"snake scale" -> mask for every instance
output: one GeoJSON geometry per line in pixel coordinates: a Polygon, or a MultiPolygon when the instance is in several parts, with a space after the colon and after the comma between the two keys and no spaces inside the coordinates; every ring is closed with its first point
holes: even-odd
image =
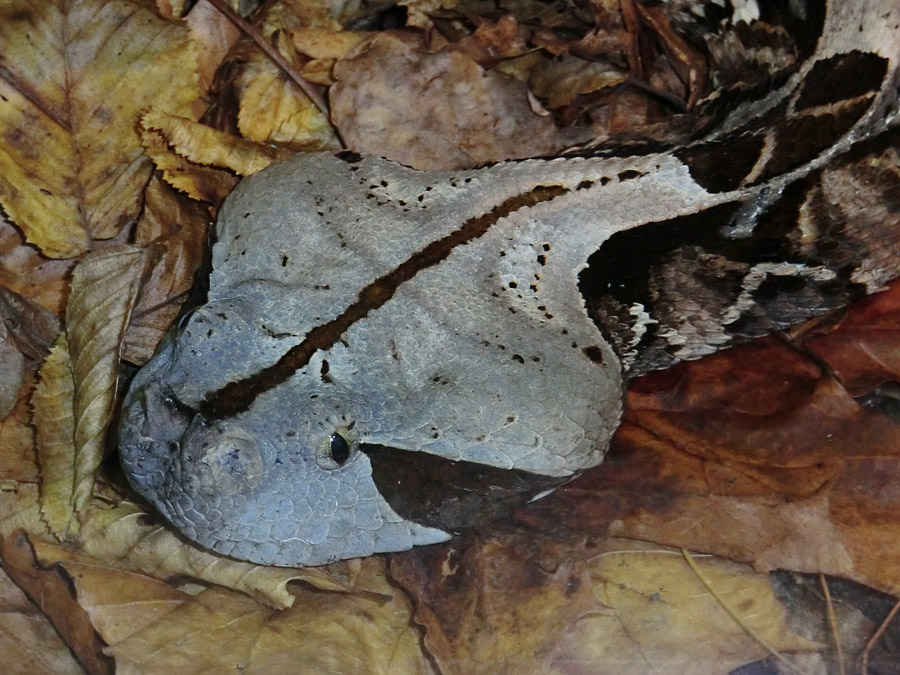
{"type": "MultiPolygon", "coordinates": [[[[688,132],[669,144],[641,141],[596,147],[556,158],[507,162],[469,171],[424,174],[385,160],[351,154],[303,154],[242,181],[219,214],[207,302],[176,326],[132,383],[125,401],[119,437],[122,462],[131,485],[188,538],[221,554],[269,565],[312,565],[443,541],[544,493],[601,461],[620,417],[625,379],[780,329],[878,290],[900,273],[900,166],[897,153],[900,9],[894,2],[710,2],[727,17],[705,44],[710,58],[728,60],[731,47],[756,36],[753,54],[774,70],[753,82],[719,81],[680,122],[688,132]]],[[[666,11],[703,13],[705,3],[671,2],[666,11]]]]}

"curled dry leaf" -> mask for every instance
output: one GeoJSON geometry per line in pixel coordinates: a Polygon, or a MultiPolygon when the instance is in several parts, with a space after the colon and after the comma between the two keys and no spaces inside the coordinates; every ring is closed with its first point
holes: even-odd
{"type": "Polygon", "coordinates": [[[255,143],[214,129],[186,118],[172,115],[151,107],[141,118],[141,128],[146,131],[160,132],[175,153],[195,164],[206,165],[228,169],[242,176],[250,175],[263,169],[275,161],[286,159],[294,154],[287,150],[281,150],[255,143]]]}
{"type": "Polygon", "coordinates": [[[47,483],[44,487],[45,511],[54,534],[66,536],[78,533],[78,519],[62,515],[71,511],[77,517],[87,506],[92,494],[95,470],[104,456],[104,439],[114,404],[118,374],[120,346],[145,268],[148,253],[142,249],[124,246],[95,252],[83,257],[74,271],[66,315],[66,334],[71,360],[66,362],[63,350],[54,351],[53,368],[42,371],[42,388],[37,402],[47,407],[36,414],[35,424],[43,425],[42,412],[47,412],[56,435],[42,438],[50,445],[38,449],[47,483]],[[60,410],[66,404],[61,397],[69,388],[65,378],[70,378],[74,384],[73,414],[75,427],[63,423],[65,416],[60,410]],[[66,434],[70,433],[70,453],[65,452],[66,434]],[[51,462],[63,462],[60,469],[51,462]]]}
{"type": "Polygon", "coordinates": [[[3,610],[0,614],[0,653],[3,657],[4,672],[36,675],[81,675],[83,671],[66,644],[37,606],[28,599],[20,588],[15,585],[0,567],[0,606],[3,610]]]}
{"type": "Polygon", "coordinates": [[[385,157],[422,170],[451,170],[506,159],[553,154],[566,145],[550,118],[534,114],[524,83],[509,80],[493,71],[486,71],[462,52],[450,51],[426,54],[422,40],[382,32],[357,53],[335,65],[336,85],[330,90],[332,116],[347,146],[354,151],[385,157]]]}
{"type": "MultiPolygon", "coordinates": [[[[416,621],[426,626],[425,645],[445,673],[540,672],[605,672],[608,664],[615,664],[615,673],[726,673],[732,668],[767,655],[766,650],[746,633],[705,589],[679,553],[624,540],[591,541],[577,538],[560,541],[518,532],[392,555],[391,575],[416,599],[416,621]]],[[[753,573],[748,567],[719,559],[701,562],[705,574],[746,623],[778,649],[807,650],[819,647],[787,630],[784,610],[775,598],[767,575],[753,573]]]]}
{"type": "Polygon", "coordinates": [[[0,205],[28,238],[50,257],[72,257],[90,249],[92,240],[115,237],[124,223],[138,214],[143,186],[152,168],[143,155],[135,129],[138,111],[153,103],[176,113],[188,114],[200,95],[196,73],[196,51],[184,24],[163,20],[142,4],[125,0],[80,0],[68,3],[14,1],[0,4],[0,52],[4,66],[0,78],[0,131],[7,142],[0,157],[0,205]]]}
{"type": "Polygon", "coordinates": [[[141,135],[144,149],[162,175],[164,180],[175,188],[187,194],[190,198],[215,204],[220,204],[239,180],[231,172],[226,170],[195,164],[175,152],[169,145],[161,131],[144,130],[141,135]]]}

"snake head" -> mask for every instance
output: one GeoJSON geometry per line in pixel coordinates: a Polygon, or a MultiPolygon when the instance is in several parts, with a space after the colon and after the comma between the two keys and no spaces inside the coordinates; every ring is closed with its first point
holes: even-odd
{"type": "Polygon", "coordinates": [[[302,412],[295,409],[297,423],[285,422],[285,410],[261,401],[253,410],[224,419],[210,419],[201,412],[202,403],[194,394],[199,383],[183,374],[196,355],[179,347],[172,333],[146,367],[138,373],[125,400],[119,439],[121,460],[130,484],[184,535],[204,547],[241,560],[274,565],[317,565],[383,551],[405,550],[414,545],[445,541],[449,534],[405,520],[392,510],[376,488],[368,455],[361,451],[354,421],[339,412],[340,404],[332,397],[310,394],[302,412]]]}

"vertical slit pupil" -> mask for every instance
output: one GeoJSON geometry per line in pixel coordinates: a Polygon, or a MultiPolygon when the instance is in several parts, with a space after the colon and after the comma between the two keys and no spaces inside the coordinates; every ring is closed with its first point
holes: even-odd
{"type": "Polygon", "coordinates": [[[350,453],[350,446],[344,437],[336,433],[330,437],[330,451],[332,459],[338,464],[342,465],[349,459],[350,453]]]}

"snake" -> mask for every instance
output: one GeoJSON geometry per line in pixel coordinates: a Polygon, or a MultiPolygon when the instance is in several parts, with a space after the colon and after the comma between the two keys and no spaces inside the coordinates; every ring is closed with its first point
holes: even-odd
{"type": "Polygon", "coordinates": [[[621,417],[627,380],[795,325],[880,290],[900,272],[900,174],[898,116],[900,8],[887,2],[672,2],[664,5],[674,27],[703,48],[711,63],[709,89],[672,123],[669,137],[619,138],[548,158],[506,161],[470,170],[424,172],[354,152],[301,154],[242,180],[219,211],[206,301],[179,320],[129,385],[118,433],[121,462],[130,485],[185,537],[214,553],[266,565],[318,565],[440,542],[504,516],[601,462],[621,417]],[[739,70],[715,68],[740,52],[748,61],[739,70]]]}

